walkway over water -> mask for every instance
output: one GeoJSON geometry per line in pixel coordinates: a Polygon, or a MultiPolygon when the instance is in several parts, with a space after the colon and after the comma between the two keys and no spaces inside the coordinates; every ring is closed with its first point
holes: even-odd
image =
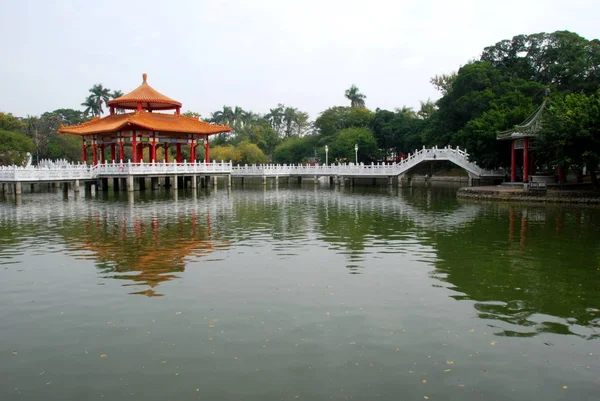
{"type": "Polygon", "coordinates": [[[314,177],[323,176],[348,178],[373,177],[371,178],[401,176],[422,162],[437,161],[450,161],[467,171],[470,178],[499,178],[504,175],[502,171],[492,171],[484,170],[469,160],[468,153],[458,148],[446,147],[419,150],[398,163],[386,164],[361,164],[303,165],[255,165],[235,166],[230,162],[194,163],[108,163],[89,166],[84,164],[54,163],[44,166],[31,166],[27,167],[5,166],[0,167],[0,182],[52,182],[82,180],[94,180],[104,178],[133,177],[189,176],[200,175],[228,175],[232,177],[278,177],[305,176],[314,177]]]}

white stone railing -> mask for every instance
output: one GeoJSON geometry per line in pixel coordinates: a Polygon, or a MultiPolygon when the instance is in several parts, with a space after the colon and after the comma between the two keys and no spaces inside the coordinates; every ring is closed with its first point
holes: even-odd
{"type": "Polygon", "coordinates": [[[102,176],[155,175],[174,175],[197,174],[230,174],[232,171],[232,162],[217,162],[213,161],[212,163],[206,163],[202,162],[190,163],[186,162],[180,163],[173,162],[169,163],[164,162],[148,163],[111,163],[99,164],[92,167],[93,172],[95,176],[102,176]]]}
{"type": "Polygon", "coordinates": [[[135,175],[143,176],[156,175],[229,174],[235,177],[268,176],[351,176],[358,177],[395,176],[403,174],[423,161],[448,160],[463,168],[473,177],[497,177],[505,175],[502,171],[487,171],[470,162],[468,153],[462,149],[449,147],[441,148],[436,147],[429,149],[424,148],[409,155],[399,163],[357,164],[307,165],[277,165],[273,164],[233,166],[231,162],[191,163],[186,162],[130,163],[107,163],[90,166],[84,164],[46,163],[42,166],[29,166],[25,167],[9,166],[0,166],[0,182],[23,181],[57,181],[94,179],[100,177],[124,176],[135,175]]]}
{"type": "Polygon", "coordinates": [[[409,155],[400,162],[396,163],[360,164],[351,163],[345,164],[319,165],[273,165],[275,164],[234,166],[232,170],[232,176],[293,176],[297,175],[310,176],[330,176],[334,175],[345,176],[363,176],[367,177],[378,176],[394,176],[403,174],[423,161],[447,160],[451,161],[464,169],[474,177],[498,177],[504,175],[503,171],[487,171],[469,161],[469,156],[467,152],[458,148],[447,147],[443,148],[424,148],[409,155]]]}

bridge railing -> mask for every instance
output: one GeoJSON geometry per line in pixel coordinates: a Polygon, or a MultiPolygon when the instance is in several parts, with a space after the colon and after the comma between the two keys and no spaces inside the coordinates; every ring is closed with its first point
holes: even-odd
{"type": "Polygon", "coordinates": [[[30,181],[58,181],[65,180],[88,179],[94,178],[90,167],[83,164],[72,164],[58,167],[44,167],[30,166],[26,167],[10,166],[0,166],[0,181],[9,182],[13,181],[17,182],[21,181],[25,182],[30,181]]]}
{"type": "Polygon", "coordinates": [[[210,163],[199,162],[193,163],[186,162],[178,163],[174,161],[170,163],[163,162],[147,163],[142,162],[138,163],[106,163],[93,166],[94,176],[101,176],[154,175],[202,174],[229,174],[232,170],[232,162],[218,162],[214,161],[210,163]]]}

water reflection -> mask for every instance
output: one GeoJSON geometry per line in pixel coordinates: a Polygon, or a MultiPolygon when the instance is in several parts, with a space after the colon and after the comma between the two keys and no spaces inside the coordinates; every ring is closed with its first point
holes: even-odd
{"type": "Polygon", "coordinates": [[[138,216],[134,214],[107,214],[91,216],[82,221],[81,230],[71,230],[64,234],[68,253],[78,258],[82,257],[94,259],[106,277],[128,281],[124,286],[145,286],[151,287],[131,293],[151,296],[160,296],[155,287],[164,282],[178,277],[176,273],[184,271],[187,263],[191,260],[208,255],[217,247],[222,248],[223,244],[215,245],[216,241],[211,237],[210,222],[210,212],[200,216],[193,209],[190,215],[160,216],[155,212],[148,216],[138,216]]]}
{"type": "Polygon", "coordinates": [[[261,187],[234,191],[173,193],[162,196],[129,195],[122,199],[83,199],[59,203],[52,199],[25,197],[20,207],[7,203],[0,206],[0,255],[5,263],[19,263],[19,256],[34,248],[43,253],[45,248],[60,244],[71,258],[93,260],[104,276],[124,281],[124,285],[137,287],[131,293],[151,296],[164,295],[156,288],[159,284],[176,278],[194,262],[201,261],[216,250],[229,249],[236,252],[220,255],[220,263],[227,267],[233,254],[261,252],[269,263],[300,269],[316,261],[310,257],[319,251],[322,266],[342,273],[377,275],[383,280],[411,265],[423,271],[431,292],[422,293],[423,297],[449,296],[448,302],[472,303],[474,315],[485,321],[496,335],[515,337],[532,337],[542,333],[568,334],[596,340],[600,335],[600,296],[597,290],[600,283],[600,210],[594,208],[473,203],[456,201],[453,188],[419,187],[392,189],[386,188],[364,189],[359,188],[265,189],[261,187]]]}

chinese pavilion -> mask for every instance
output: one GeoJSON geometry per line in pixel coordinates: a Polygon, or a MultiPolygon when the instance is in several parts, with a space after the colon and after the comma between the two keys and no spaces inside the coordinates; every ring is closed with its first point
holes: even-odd
{"type": "Polygon", "coordinates": [[[164,148],[165,161],[169,162],[169,148],[173,145],[176,149],[176,162],[182,162],[182,145],[189,146],[190,162],[196,162],[196,146],[203,145],[205,153],[204,161],[209,162],[209,135],[232,131],[230,127],[210,124],[191,117],[181,115],[181,103],[162,94],[147,84],[147,74],[143,73],[143,83],[132,92],[108,102],[111,115],[101,118],[95,118],[80,125],[61,127],[57,133],[78,135],[82,137],[82,160],[87,161],[88,148],[92,148],[93,164],[104,163],[108,160],[112,162],[121,162],[125,161],[124,148],[131,147],[132,163],[144,161],[144,150],[148,149],[148,162],[157,162],[157,148],[164,148]],[[175,110],[172,115],[156,111],[175,110]],[[107,159],[105,152],[110,148],[110,159],[107,159]],[[126,109],[134,112],[124,113],[126,109]]]}
{"type": "Polygon", "coordinates": [[[541,128],[541,117],[546,105],[547,97],[533,114],[532,114],[522,123],[509,130],[501,132],[497,135],[497,140],[507,141],[511,140],[511,183],[517,180],[516,170],[517,172],[517,150],[523,149],[522,164],[523,168],[522,177],[522,182],[528,182],[530,173],[532,173],[534,168],[534,160],[531,154],[532,145],[531,140],[538,136],[541,128]]]}

